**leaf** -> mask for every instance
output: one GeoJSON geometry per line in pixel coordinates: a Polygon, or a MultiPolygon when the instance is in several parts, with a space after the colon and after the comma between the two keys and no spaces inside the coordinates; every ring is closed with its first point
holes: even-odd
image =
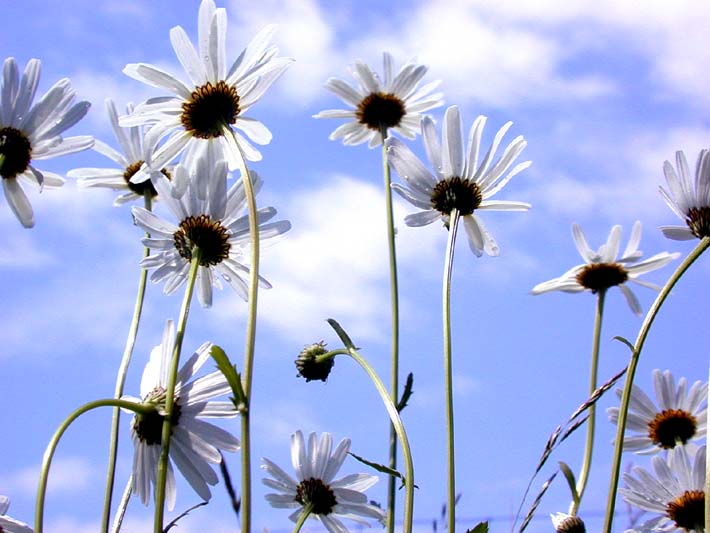
{"type": "Polygon", "coordinates": [[[163,533],[167,533],[171,529],[176,526],[178,521],[189,514],[192,511],[199,507],[207,505],[208,503],[207,501],[203,501],[189,508],[178,516],[173,520],[163,529],[163,533]]]}
{"type": "Polygon", "coordinates": [[[622,336],[614,336],[613,339],[623,343],[624,344],[629,348],[632,353],[632,355],[635,349],[634,345],[628,340],[622,336]]]}
{"type": "Polygon", "coordinates": [[[396,407],[397,411],[400,412],[407,406],[407,403],[411,396],[413,392],[413,373],[410,372],[407,377],[404,389],[401,397],[396,407]]]}
{"type": "MultiPolygon", "coordinates": [[[[386,466],[382,464],[373,462],[366,459],[352,452],[347,453],[358,461],[374,469],[379,472],[389,475],[402,480],[402,486],[404,486],[405,479],[403,475],[398,471],[392,468],[386,466]]],[[[414,485],[415,489],[419,486],[414,485]]]]}
{"type": "Polygon", "coordinates": [[[486,522],[481,522],[474,527],[473,529],[469,529],[466,533],[489,533],[489,530],[488,521],[484,521],[486,522]]]}
{"type": "Polygon", "coordinates": [[[247,404],[245,395],[242,386],[240,374],[236,371],[236,365],[233,365],[222,348],[214,344],[210,351],[210,355],[215,361],[219,370],[225,377],[233,393],[232,402],[238,412],[243,412],[246,408],[247,404]]]}
{"type": "Polygon", "coordinates": [[[579,495],[576,487],[576,483],[574,474],[567,464],[562,461],[558,461],[561,471],[562,471],[570,489],[572,497],[574,502],[575,508],[579,505],[579,495]]]}
{"type": "Polygon", "coordinates": [[[237,517],[239,517],[240,510],[241,504],[241,499],[237,496],[232,484],[231,479],[224,456],[220,450],[220,453],[221,460],[219,464],[221,473],[225,484],[225,487],[229,496],[232,508],[234,511],[237,517]]]}
{"type": "Polygon", "coordinates": [[[347,349],[351,349],[355,350],[357,349],[346,332],[343,329],[335,319],[330,318],[326,320],[329,324],[336,332],[347,349]]]}

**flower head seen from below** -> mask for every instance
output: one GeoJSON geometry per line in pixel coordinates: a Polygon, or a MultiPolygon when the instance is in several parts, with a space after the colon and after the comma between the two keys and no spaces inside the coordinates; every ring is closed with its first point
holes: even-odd
{"type": "Polygon", "coordinates": [[[442,93],[431,93],[441,82],[436,81],[417,87],[429,67],[411,62],[406,64],[393,77],[392,56],[388,53],[383,53],[384,80],[380,80],[379,76],[365,63],[357,61],[352,70],[352,74],[358,83],[358,87],[354,88],[342,80],[332,78],[327,81],[326,86],[355,109],[349,110],[326,110],[317,114],[314,118],[335,118],[352,120],[335,129],[330,136],[331,141],[342,137],[344,144],[356,145],[369,141],[369,146],[373,147],[382,143],[381,129],[388,130],[392,129],[407,138],[413,139],[420,130],[420,119],[423,112],[443,105],[442,93]]]}
{"type": "Polygon", "coordinates": [[[575,515],[570,515],[566,513],[558,512],[550,515],[553,525],[555,528],[556,533],[586,533],[586,528],[582,519],[575,515]]]}
{"type": "Polygon", "coordinates": [[[14,519],[6,515],[10,502],[8,496],[0,496],[0,532],[5,533],[31,533],[34,531],[31,527],[24,523],[14,519]]]}
{"type": "MultiPolygon", "coordinates": [[[[162,168],[184,150],[196,144],[215,144],[228,161],[230,169],[237,168],[240,150],[249,161],[261,160],[261,154],[247,139],[262,145],[270,143],[271,133],[262,123],[244,115],[291,64],[292,59],[277,57],[278,47],[269,44],[276,27],[270,26],[261,31],[248,45],[231,66],[226,63],[226,12],[224,8],[217,9],[213,0],[201,0],[198,18],[198,50],[193,46],[183,27],[177,26],[170,31],[170,40],[178,59],[189,77],[188,84],[155,66],[144,63],[128,64],[123,72],[137,80],[152,86],[170,91],[174,96],[151,99],[137,106],[133,113],[120,119],[121,126],[133,126],[146,123],[152,125],[146,137],[147,144],[152,148],[167,136],[165,142],[156,149],[147,166],[151,168],[162,168]]],[[[132,178],[134,183],[147,179],[147,175],[143,171],[132,178]]]]}
{"type": "Polygon", "coordinates": [[[676,240],[688,240],[710,236],[710,152],[704,148],[699,154],[696,166],[694,187],[691,183],[690,171],[683,151],[676,152],[676,161],[677,171],[669,161],[665,161],[663,169],[670,192],[666,191],[663,187],[659,187],[661,194],[669,207],[685,222],[687,226],[662,226],[661,229],[666,237],[676,240]]]}
{"type": "MultiPolygon", "coordinates": [[[[141,168],[146,160],[150,159],[150,148],[145,144],[143,126],[136,126],[124,128],[119,125],[117,109],[112,100],[106,99],[106,106],[113,131],[122,149],[122,153],[103,142],[96,139],[93,149],[118,164],[118,168],[84,168],[74,169],[68,172],[67,177],[78,178],[78,186],[87,188],[92,187],[106,188],[126,191],[115,199],[114,205],[120,205],[143,197],[147,194],[152,199],[156,197],[157,193],[152,183],[160,176],[170,177],[170,172],[166,168],[154,171],[147,169],[151,179],[140,183],[134,183],[130,180],[141,168]]],[[[127,105],[127,113],[132,113],[133,105],[127,105]]]]}
{"type": "Polygon", "coordinates": [[[468,155],[464,150],[459,109],[454,105],[446,110],[441,145],[433,120],[428,117],[423,117],[421,126],[426,151],[434,172],[429,171],[413,152],[397,139],[391,138],[387,140],[390,161],[397,174],[406,182],[406,186],[393,183],[392,188],[405,199],[423,211],[405,216],[405,223],[409,226],[423,226],[441,219],[448,228],[451,213],[455,208],[463,220],[470,248],[476,256],[481,256],[484,251],[491,256],[499,255],[499,247],[484,225],[478,213],[485,210],[522,211],[529,209],[530,205],[522,202],[492,199],[512,178],[531,164],[529,160],[510,167],[527,144],[522,136],[515,138],[506,148],[503,154],[494,162],[495,154],[503,137],[512,124],[508,122],[497,132],[492,145],[484,155],[480,151],[481,136],[487,118],[481,115],[475,120],[470,131],[468,155]]]}
{"type": "Polygon", "coordinates": [[[652,457],[652,463],[656,477],[641,467],[633,467],[633,474],[625,473],[623,477],[627,487],[618,489],[625,501],[634,507],[659,514],[640,525],[626,533],[644,533],[658,531],[668,532],[675,531],[700,533],[704,531],[705,502],[706,456],[706,446],[699,447],[692,458],[685,447],[679,446],[668,451],[667,457],[661,454],[652,457]]]}
{"type": "Polygon", "coordinates": [[[62,137],[62,133],[77,123],[88,111],[90,104],[84,101],[75,103],[75,92],[66,78],[56,82],[33,107],[33,103],[40,77],[40,61],[32,58],[27,64],[21,79],[15,58],[7,58],[3,63],[2,86],[0,93],[0,175],[5,197],[12,211],[23,226],[29,228],[34,226],[34,214],[30,203],[20,184],[20,180],[39,186],[40,190],[44,187],[60,187],[64,181],[59,175],[50,172],[37,170],[33,162],[77,152],[90,148],[95,140],[90,136],[62,137]]]}
{"type": "MultiPolygon", "coordinates": [[[[703,405],[708,396],[708,384],[697,381],[688,389],[686,378],[681,378],[677,385],[671,372],[657,369],[653,371],[653,380],[658,406],[637,386],[632,387],[630,409],[627,420],[627,429],[633,433],[624,437],[624,448],[629,451],[645,454],[671,449],[705,438],[707,427],[706,415],[707,405],[703,405]]],[[[615,425],[618,420],[619,408],[613,407],[607,410],[611,420],[615,425]]],[[[621,397],[621,391],[617,389],[617,395],[621,397]]]]}
{"type": "Polygon", "coordinates": [[[573,236],[577,249],[586,263],[575,266],[559,277],[536,285],[531,292],[536,295],[553,291],[559,291],[573,293],[589,291],[595,294],[615,286],[619,287],[626,299],[630,308],[635,314],[640,315],[642,310],[637,298],[626,283],[628,281],[660,291],[660,287],[637,278],[642,274],[659,269],[678,257],[679,253],[661,252],[641,262],[642,253],[638,248],[641,236],[641,223],[637,220],[632,229],[630,239],[622,255],[618,258],[621,236],[621,226],[615,225],[611,230],[606,243],[596,251],[591,249],[581,228],[575,223],[572,227],[573,236]]]}
{"type": "MultiPolygon", "coordinates": [[[[211,496],[208,485],[215,485],[219,479],[209,464],[219,464],[221,460],[220,450],[235,451],[239,449],[239,440],[226,431],[202,419],[209,418],[233,418],[237,413],[230,401],[214,401],[214,399],[229,393],[231,389],[224,375],[219,370],[195,379],[196,372],[210,359],[211,343],[206,342],[184,363],[177,376],[172,421],[173,422],[169,453],[171,459],[198,495],[207,502],[211,496]]],[[[137,403],[150,404],[156,409],[149,415],[134,415],[132,422],[132,437],[134,445],[133,474],[133,491],[146,506],[150,502],[151,485],[156,484],[158,459],[160,455],[168,373],[174,346],[175,334],[173,322],[167,321],[161,344],[153,349],[141,379],[140,398],[123,398],[137,403]]],[[[166,499],[170,510],[174,507],[176,492],[172,463],[169,463],[166,492],[166,499]]]]}
{"type": "Polygon", "coordinates": [[[351,444],[349,439],[343,439],[332,453],[332,436],[328,433],[323,433],[319,441],[315,433],[310,433],[307,444],[300,430],[291,436],[291,456],[296,475],[296,480],[274,463],[267,459],[263,459],[262,467],[271,477],[262,480],[265,485],[279,492],[267,494],[266,499],[274,507],[296,510],[288,517],[295,522],[306,509],[310,516],[320,521],[330,533],[343,533],[349,531],[338,517],[354,520],[363,525],[369,525],[366,518],[382,521],[385,517],[385,511],[369,502],[364,492],[378,481],[377,476],[366,474],[350,474],[338,479],[334,478],[348,454],[351,444]]]}
{"type": "Polygon", "coordinates": [[[313,380],[318,380],[326,382],[335,362],[335,357],[332,355],[326,358],[322,357],[329,353],[325,343],[321,341],[304,347],[295,362],[298,372],[298,376],[305,378],[307,383],[313,380]]]}
{"type": "MultiPolygon", "coordinates": [[[[226,184],[227,166],[225,160],[215,160],[210,150],[196,158],[189,169],[181,164],[175,167],[172,182],[163,177],[156,182],[157,191],[177,219],[176,225],[141,207],[133,207],[135,223],[151,235],[143,239],[143,244],[155,252],[140,263],[145,268],[154,269],[151,280],[157,282],[165,281],[165,294],[171,294],[187,280],[194,250],[200,254],[197,276],[198,297],[204,308],[212,305],[212,286],[221,288],[221,278],[244,299],[248,298],[247,278],[250,269],[245,263],[250,242],[248,216],[242,215],[246,202],[242,181],[238,179],[228,192],[226,184]]],[[[277,214],[273,207],[259,208],[257,215],[260,239],[269,239],[290,230],[289,221],[268,222],[277,214]]],[[[261,181],[257,174],[252,172],[250,178],[256,192],[261,187],[261,181]]],[[[260,284],[267,289],[271,285],[261,277],[260,284]]]]}

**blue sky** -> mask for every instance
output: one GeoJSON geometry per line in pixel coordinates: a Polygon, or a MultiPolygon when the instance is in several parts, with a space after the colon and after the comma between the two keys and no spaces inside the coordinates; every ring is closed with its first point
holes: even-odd
{"type": "MultiPolygon", "coordinates": [[[[254,455],[289,466],[289,435],[296,429],[333,432],[335,438],[351,437],[355,454],[386,462],[388,425],[373,387],[350,361],[338,360],[327,385],[297,379],[293,360],[305,344],[321,340],[338,345],[324,319],[336,317],[384,377],[388,371],[388,284],[380,152],[328,141],[339,121],[311,119],[320,110],[342,106],[322,85],[330,75],[350,80],[347,67],[359,57],[380,70],[382,50],[394,53],[397,67],[414,56],[431,68],[427,80],[440,79],[447,104],[459,104],[466,131],[477,115],[487,114],[486,143],[505,121],[515,121],[508,138],[523,134],[529,143],[522,156],[534,164],[503,189],[500,198],[531,202],[528,213],[484,213],[484,220],[502,248],[500,258],[476,258],[459,242],[453,284],[458,468],[459,518],[495,517],[493,531],[506,530],[549,433],[585,399],[594,304],[591,294],[530,296],[529,289],[581,262],[571,237],[571,222],[580,223],[594,249],[604,242],[612,225],[623,224],[625,244],[635,219],[645,224],[641,247],[648,256],[664,250],[686,254],[694,244],[667,241],[656,226],[678,222],[659,196],[663,161],[684,149],[691,165],[710,137],[710,56],[702,23],[710,14],[706,2],[647,2],[641,11],[635,3],[607,1],[481,2],[462,1],[330,3],[313,0],[265,1],[259,3],[217,2],[229,12],[228,42],[233,58],[262,26],[279,23],[276,42],[296,62],[252,111],[275,135],[254,167],[266,181],[258,204],[275,206],[294,229],[264,250],[261,272],[275,287],[260,294],[254,405],[254,455]]],[[[2,440],[0,444],[0,493],[12,497],[11,516],[31,521],[37,470],[45,446],[60,420],[84,401],[110,396],[133,305],[142,245],[127,208],[114,208],[110,191],[78,190],[70,180],[63,189],[29,193],[38,225],[25,231],[2,200],[0,375],[2,440]]],[[[169,28],[180,24],[195,39],[198,2],[72,1],[69,6],[47,1],[30,0],[4,4],[5,29],[0,34],[2,57],[15,56],[22,68],[30,57],[42,59],[41,92],[65,75],[93,107],[71,134],[91,134],[116,146],[104,109],[103,100],[111,96],[121,108],[157,93],[120,73],[126,63],[149,62],[181,74],[168,39],[169,28]]],[[[415,514],[425,532],[445,499],[445,464],[439,288],[447,233],[437,224],[424,228],[406,228],[401,219],[414,208],[396,203],[402,308],[402,369],[415,375],[414,397],[404,416],[413,445],[418,490],[415,514]]],[[[108,412],[83,417],[61,444],[47,507],[48,532],[96,532],[103,484],[108,412]]],[[[707,298],[702,298],[709,269],[704,257],[673,292],[649,340],[637,380],[648,391],[653,368],[669,369],[692,382],[707,377],[707,298]]],[[[246,306],[229,290],[216,293],[213,309],[194,308],[185,346],[191,351],[207,339],[221,345],[239,363],[246,306]]],[[[610,291],[602,336],[600,376],[604,379],[626,365],[628,351],[611,337],[634,338],[640,325],[617,290],[610,291]]],[[[165,319],[177,317],[180,295],[164,297],[161,286],[152,284],[126,391],[135,395],[146,356],[160,338],[165,319]]],[[[601,415],[591,484],[583,508],[589,512],[588,529],[595,530],[593,514],[604,507],[613,429],[601,415]]],[[[234,525],[220,485],[208,510],[182,522],[181,531],[233,531],[234,525]]],[[[287,513],[269,509],[255,471],[255,525],[275,531],[289,527],[287,513]]],[[[97,153],[83,153],[46,162],[42,168],[62,173],[76,167],[111,165],[97,153]]],[[[567,509],[568,496],[559,482],[540,506],[540,515],[567,509]]],[[[578,469],[583,440],[581,432],[554,456],[578,469]]],[[[126,531],[146,531],[150,514],[133,501],[126,531]]],[[[120,480],[128,475],[132,453],[125,419],[120,480]]],[[[186,486],[180,486],[178,509],[198,502],[186,486]]],[[[653,291],[634,288],[646,310],[652,301],[653,291]]],[[[645,277],[662,285],[672,265],[645,277]]],[[[529,531],[550,531],[549,521],[539,520],[529,531]]],[[[384,501],[383,480],[370,493],[384,501]]],[[[234,477],[238,475],[238,456],[228,457],[234,477]]],[[[359,471],[364,467],[351,460],[343,470],[359,471]]],[[[409,145],[423,155],[421,138],[409,145]]],[[[444,108],[432,113],[440,122],[444,108]]],[[[600,405],[614,405],[610,395],[600,405]]]]}

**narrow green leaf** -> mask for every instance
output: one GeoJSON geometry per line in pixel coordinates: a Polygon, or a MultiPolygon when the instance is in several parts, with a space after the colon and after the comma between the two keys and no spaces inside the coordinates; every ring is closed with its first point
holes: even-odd
{"type": "Polygon", "coordinates": [[[627,339],[622,336],[614,336],[613,339],[621,342],[627,346],[633,354],[634,350],[634,345],[627,339]]]}
{"type": "MultiPolygon", "coordinates": [[[[404,486],[405,479],[403,475],[398,471],[382,464],[373,462],[366,459],[352,452],[347,453],[358,461],[374,469],[379,472],[392,476],[401,480],[402,482],[402,486],[404,486]]],[[[419,488],[415,483],[414,488],[419,488]]]]}
{"type": "Polygon", "coordinates": [[[562,472],[567,482],[570,489],[573,500],[576,508],[579,504],[579,495],[577,491],[575,478],[574,474],[568,465],[564,461],[559,461],[559,465],[562,472]]]}
{"type": "Polygon", "coordinates": [[[243,411],[246,407],[246,398],[242,386],[240,374],[236,371],[236,365],[232,364],[228,357],[222,348],[216,345],[213,345],[210,352],[211,357],[214,359],[220,372],[224,375],[232,391],[233,395],[231,399],[237,411],[243,411]]]}
{"type": "Polygon", "coordinates": [[[413,373],[410,372],[407,377],[404,389],[401,397],[396,407],[397,411],[400,412],[406,407],[409,400],[413,392],[413,373]]]}
{"type": "Polygon", "coordinates": [[[326,320],[329,324],[336,332],[347,349],[351,349],[355,350],[357,349],[346,332],[343,329],[335,319],[330,318],[326,320]]]}
{"type": "Polygon", "coordinates": [[[488,521],[484,521],[476,525],[473,529],[469,529],[466,533],[489,533],[489,528],[488,521]]]}

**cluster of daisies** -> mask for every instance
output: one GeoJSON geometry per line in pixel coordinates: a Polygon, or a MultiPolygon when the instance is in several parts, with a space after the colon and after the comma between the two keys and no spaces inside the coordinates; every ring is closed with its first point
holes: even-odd
{"type": "MultiPolygon", "coordinates": [[[[166,92],[120,113],[112,100],[105,104],[120,150],[89,136],[62,136],[87,113],[90,104],[78,101],[68,79],[58,81],[33,105],[40,76],[40,61],[31,59],[21,76],[13,57],[4,61],[0,99],[0,175],[7,204],[24,227],[34,226],[34,213],[20,182],[50,187],[62,185],[62,177],[36,168],[34,162],[91,148],[115,162],[111,168],[76,168],[67,174],[83,186],[120,190],[116,205],[144,198],[145,206],[131,209],[135,223],[147,233],[142,242],[152,252],[140,263],[170,294],[185,284],[194,254],[200,254],[196,280],[199,303],[208,308],[213,302],[213,288],[225,283],[247,300],[250,243],[245,184],[258,191],[263,180],[245,164],[262,158],[257,146],[271,142],[271,132],[259,120],[248,116],[252,107],[291,64],[271,42],[273,26],[260,31],[231,65],[226,60],[226,12],[209,0],[200,2],[197,48],[179,25],[170,31],[170,41],[187,77],[186,81],[150,63],[127,64],[123,72],[136,80],[166,92]],[[158,199],[172,214],[165,219],[151,209],[158,199]],[[232,170],[242,174],[230,184],[232,170]]],[[[384,53],[383,78],[361,61],[353,66],[356,87],[336,78],[325,84],[352,108],[322,111],[315,117],[348,119],[330,135],[346,144],[385,144],[390,164],[404,183],[391,185],[393,190],[419,210],[404,219],[408,226],[423,226],[439,221],[447,228],[460,218],[472,253],[498,256],[500,248],[480,217],[485,210],[526,211],[528,203],[496,198],[511,179],[530,166],[530,161],[517,162],[527,142],[519,135],[497,153],[512,123],[502,125],[489,148],[480,146],[487,118],[479,115],[472,124],[465,144],[460,110],[454,105],[446,109],[441,131],[425,112],[444,104],[436,81],[420,85],[428,69],[411,61],[394,73],[392,56],[384,53]],[[410,139],[421,133],[429,165],[421,161],[394,133],[410,139]]],[[[658,407],[637,386],[633,390],[625,448],[641,453],[657,453],[653,460],[654,475],[639,467],[625,476],[627,487],[620,491],[628,503],[658,515],[630,531],[704,530],[705,447],[696,444],[706,436],[707,383],[695,382],[689,389],[684,378],[676,384],[670,372],[655,371],[654,378],[658,407]]],[[[386,513],[368,500],[364,492],[378,480],[371,474],[336,476],[351,447],[347,438],[334,447],[330,433],[305,437],[299,430],[292,435],[291,454],[295,478],[268,459],[263,459],[264,484],[275,491],[265,497],[274,507],[294,509],[290,517],[295,523],[305,511],[333,533],[348,531],[341,519],[384,521],[386,513]]],[[[167,504],[172,509],[176,496],[173,463],[201,498],[210,500],[210,487],[219,481],[212,466],[221,462],[221,451],[238,451],[240,443],[233,435],[204,419],[233,418],[237,413],[231,401],[218,400],[231,392],[226,377],[219,372],[197,375],[210,356],[211,343],[204,343],[186,360],[178,373],[173,402],[167,504]]],[[[633,312],[641,314],[640,304],[626,282],[654,287],[638,277],[666,265],[679,255],[663,251],[643,261],[640,249],[641,223],[635,223],[626,249],[619,257],[621,228],[614,225],[605,244],[593,251],[580,227],[573,224],[573,237],[584,263],[532,289],[534,294],[556,291],[597,293],[618,285],[633,312]]],[[[134,446],[133,493],[148,505],[155,484],[166,402],[167,373],[175,342],[175,326],[167,320],[161,344],[152,351],[140,382],[140,397],[127,399],[153,408],[132,418],[131,427],[134,446]]],[[[660,189],[665,201],[687,225],[661,228],[672,240],[710,237],[710,157],[705,149],[699,156],[693,185],[684,153],[678,152],[675,167],[667,161],[664,168],[669,190],[660,189]]],[[[260,240],[276,237],[290,230],[290,222],[276,219],[276,209],[267,206],[256,213],[260,240]]],[[[32,531],[27,525],[1,515],[0,531],[32,531]]],[[[576,531],[573,517],[558,514],[552,519],[557,530],[576,531]]],[[[0,514],[7,510],[7,499],[0,496],[0,514]]],[[[610,418],[616,422],[619,409],[610,409],[610,418]]],[[[259,277],[260,286],[269,287],[268,281],[259,277]]]]}

